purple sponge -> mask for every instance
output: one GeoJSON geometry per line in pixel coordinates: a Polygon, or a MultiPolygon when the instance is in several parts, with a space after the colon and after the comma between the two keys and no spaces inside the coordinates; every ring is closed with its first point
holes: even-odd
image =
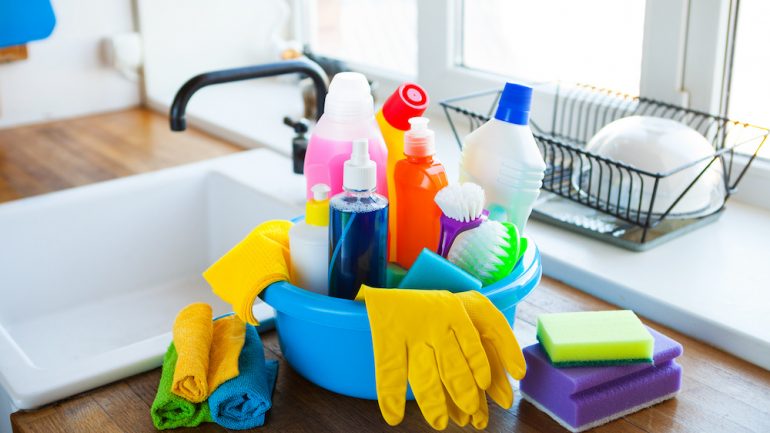
{"type": "Polygon", "coordinates": [[[680,390],[682,369],[674,359],[682,354],[682,346],[675,341],[653,330],[648,328],[654,339],[654,364],[631,364],[618,366],[557,368],[552,365],[539,343],[526,347],[523,351],[527,366],[527,373],[520,383],[520,390],[523,397],[572,432],[580,432],[606,423],[673,397],[680,390]]]}

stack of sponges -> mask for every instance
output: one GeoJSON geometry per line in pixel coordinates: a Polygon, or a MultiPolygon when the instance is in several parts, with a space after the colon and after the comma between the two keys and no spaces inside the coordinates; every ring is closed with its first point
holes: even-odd
{"type": "Polygon", "coordinates": [[[527,366],[527,374],[520,384],[522,396],[570,431],[579,432],[595,427],[673,397],[680,390],[682,370],[675,358],[682,354],[682,346],[669,338],[644,326],[632,311],[590,312],[549,314],[539,316],[537,334],[540,343],[527,347],[523,351],[527,366]]]}
{"type": "Polygon", "coordinates": [[[269,410],[278,367],[277,360],[265,361],[262,343],[254,326],[247,325],[236,316],[227,316],[212,322],[212,311],[209,305],[197,302],[186,307],[178,314],[173,326],[173,339],[164,358],[161,376],[156,397],[151,407],[151,417],[156,428],[160,430],[181,427],[194,427],[203,422],[215,422],[228,429],[246,429],[261,426],[264,422],[265,413],[269,410]]]}

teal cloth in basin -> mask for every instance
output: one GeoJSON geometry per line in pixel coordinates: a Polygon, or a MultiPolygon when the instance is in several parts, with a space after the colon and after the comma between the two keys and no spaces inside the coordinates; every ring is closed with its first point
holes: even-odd
{"type": "Polygon", "coordinates": [[[400,284],[398,288],[411,289],[434,289],[447,290],[451,292],[460,292],[472,290],[480,290],[482,286],[481,281],[444,258],[426,248],[420,253],[415,261],[400,284]]]}

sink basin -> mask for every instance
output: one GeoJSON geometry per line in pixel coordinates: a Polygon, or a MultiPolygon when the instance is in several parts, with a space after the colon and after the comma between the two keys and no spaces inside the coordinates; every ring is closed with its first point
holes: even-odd
{"type": "MultiPolygon", "coordinates": [[[[198,163],[25,199],[0,205],[0,397],[18,409],[33,408],[158,366],[171,339],[170,331],[176,312],[190,302],[201,301],[211,303],[216,314],[226,313],[230,307],[215,298],[200,273],[263,220],[279,218],[287,219],[302,213],[304,178],[291,172],[291,160],[263,148],[198,163]]],[[[275,312],[262,303],[255,305],[255,315],[268,325],[275,312]]]]}

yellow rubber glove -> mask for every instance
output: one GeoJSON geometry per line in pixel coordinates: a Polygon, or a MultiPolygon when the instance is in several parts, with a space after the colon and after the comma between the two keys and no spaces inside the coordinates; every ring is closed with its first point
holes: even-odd
{"type": "Polygon", "coordinates": [[[471,414],[465,413],[450,400],[447,400],[447,408],[450,419],[460,427],[464,427],[470,422],[472,426],[478,430],[484,430],[487,426],[489,418],[489,411],[485,393],[485,391],[480,389],[478,390],[480,402],[479,408],[475,413],[471,414]]]}
{"type": "Polygon", "coordinates": [[[451,419],[458,425],[463,427],[470,422],[477,430],[484,430],[489,422],[489,408],[487,404],[487,392],[494,401],[505,409],[509,409],[513,403],[513,390],[507,376],[506,371],[516,380],[521,380],[526,372],[527,368],[519,343],[504,316],[487,297],[476,291],[470,291],[454,294],[462,300],[465,310],[479,333],[488,360],[492,375],[492,382],[487,390],[479,389],[479,410],[472,413],[465,412],[454,404],[451,400],[447,400],[447,410],[451,419]]]}
{"type": "Polygon", "coordinates": [[[403,421],[407,380],[424,417],[433,428],[443,430],[447,426],[449,415],[447,401],[451,401],[463,413],[477,413],[480,403],[478,390],[489,388],[491,380],[490,366],[479,337],[459,298],[447,291],[433,290],[378,289],[362,286],[372,333],[378,401],[383,416],[387,423],[393,426],[403,421]]]}
{"type": "Polygon", "coordinates": [[[292,223],[288,221],[275,220],[262,223],[246,237],[206,270],[202,275],[212,288],[215,294],[233,306],[233,310],[240,319],[252,325],[259,325],[252,311],[253,305],[259,293],[272,283],[289,280],[289,270],[290,258],[288,233],[292,223]]]}
{"type": "Polygon", "coordinates": [[[486,354],[489,360],[492,378],[491,385],[486,391],[492,399],[502,407],[506,409],[510,408],[513,402],[513,391],[507,377],[506,372],[510,374],[514,379],[519,380],[523,378],[526,372],[526,364],[519,344],[512,330],[505,317],[488,298],[476,291],[469,291],[455,294],[462,302],[468,315],[479,333],[486,354]]]}
{"type": "MultiPolygon", "coordinates": [[[[507,376],[506,371],[516,380],[522,379],[526,372],[526,364],[516,337],[502,313],[494,306],[490,300],[475,290],[454,294],[463,302],[464,308],[478,332],[490,365],[491,373],[491,384],[486,392],[497,404],[506,409],[511,408],[513,401],[513,391],[507,376]]],[[[469,422],[477,429],[482,430],[487,427],[489,416],[485,390],[478,389],[480,403],[479,410],[475,412],[465,412],[447,399],[448,412],[452,420],[460,426],[465,426],[469,422]]]]}

